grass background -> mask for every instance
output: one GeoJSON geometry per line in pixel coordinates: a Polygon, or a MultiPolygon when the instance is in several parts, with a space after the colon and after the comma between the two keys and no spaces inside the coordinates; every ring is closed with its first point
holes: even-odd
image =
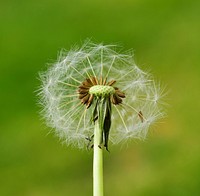
{"type": "Polygon", "coordinates": [[[170,91],[167,102],[171,105],[168,109],[168,117],[151,132],[146,142],[134,142],[126,146],[110,146],[111,153],[105,153],[104,169],[105,173],[105,195],[124,196],[130,196],[134,195],[141,196],[196,196],[200,195],[200,122],[199,118],[200,104],[200,22],[200,0],[189,1],[179,0],[108,0],[76,0],[72,1],[62,0],[17,0],[0,0],[0,7],[0,140],[0,196],[37,196],[92,195],[92,152],[82,151],[62,146],[52,133],[48,135],[49,131],[40,119],[38,114],[37,99],[34,92],[38,87],[39,83],[37,79],[39,71],[46,69],[46,63],[50,63],[56,60],[58,51],[63,48],[69,49],[72,45],[77,44],[89,37],[97,42],[112,43],[120,43],[126,50],[133,48],[135,52],[135,61],[142,68],[150,68],[155,77],[161,80],[163,84],[167,84],[170,91]]]}

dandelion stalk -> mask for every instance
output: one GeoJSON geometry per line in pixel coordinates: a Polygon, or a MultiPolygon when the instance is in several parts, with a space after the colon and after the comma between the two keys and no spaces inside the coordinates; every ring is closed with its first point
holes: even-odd
{"type": "Polygon", "coordinates": [[[103,149],[99,147],[99,145],[102,139],[102,131],[100,128],[98,121],[95,122],[94,137],[94,142],[93,151],[94,149],[93,156],[93,196],[103,196],[103,149]]]}

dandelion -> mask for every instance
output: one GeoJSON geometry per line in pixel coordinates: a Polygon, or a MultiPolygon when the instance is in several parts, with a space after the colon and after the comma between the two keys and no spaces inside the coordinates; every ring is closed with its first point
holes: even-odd
{"type": "Polygon", "coordinates": [[[159,99],[163,96],[163,92],[159,85],[156,85],[151,75],[143,71],[135,64],[131,53],[123,54],[119,54],[116,50],[116,46],[111,45],[95,44],[87,41],[81,48],[75,48],[67,52],[62,51],[57,62],[44,73],[40,75],[42,83],[40,94],[43,109],[42,113],[50,127],[54,128],[56,134],[68,145],[72,145],[81,148],[91,143],[94,150],[94,195],[103,195],[102,153],[104,148],[108,151],[108,142],[115,144],[134,139],[145,139],[150,126],[159,119],[163,117],[163,111],[159,99]]]}

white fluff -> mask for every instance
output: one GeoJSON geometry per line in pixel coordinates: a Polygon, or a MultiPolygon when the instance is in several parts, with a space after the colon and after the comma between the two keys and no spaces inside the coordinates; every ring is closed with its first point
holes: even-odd
{"type": "Polygon", "coordinates": [[[127,140],[136,138],[143,139],[146,137],[149,128],[152,124],[163,116],[162,108],[159,103],[159,100],[162,96],[163,92],[159,84],[157,87],[151,76],[143,71],[135,65],[132,54],[118,54],[115,50],[116,46],[110,45],[94,44],[90,42],[87,42],[80,48],[73,49],[68,52],[62,52],[57,62],[50,67],[46,72],[41,74],[41,79],[42,83],[40,93],[41,102],[43,109],[42,113],[50,127],[54,128],[57,135],[69,145],[73,145],[81,148],[88,143],[86,137],[93,135],[94,125],[91,120],[93,105],[88,109],[80,103],[80,99],[78,99],[77,89],[81,82],[90,76],[94,76],[98,78],[102,75],[104,78],[108,77],[108,81],[113,79],[117,81],[114,86],[118,87],[126,96],[121,105],[112,105],[112,123],[110,133],[110,140],[114,143],[118,143],[127,140]],[[141,110],[144,117],[144,121],[143,123],[137,114],[141,110]]]}

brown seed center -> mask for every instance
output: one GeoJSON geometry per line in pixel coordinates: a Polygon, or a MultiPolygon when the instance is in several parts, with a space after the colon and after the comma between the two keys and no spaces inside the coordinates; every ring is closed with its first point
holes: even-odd
{"type": "Polygon", "coordinates": [[[114,104],[117,105],[121,103],[122,103],[122,98],[125,98],[125,94],[116,87],[111,86],[117,82],[114,80],[109,81],[111,82],[107,82],[106,83],[107,79],[103,79],[102,76],[99,81],[96,77],[90,77],[92,78],[88,78],[82,82],[82,83],[78,88],[79,99],[80,99],[82,103],[86,105],[86,106],[88,109],[91,105],[93,101],[94,97],[109,97],[110,101],[114,104]]]}

